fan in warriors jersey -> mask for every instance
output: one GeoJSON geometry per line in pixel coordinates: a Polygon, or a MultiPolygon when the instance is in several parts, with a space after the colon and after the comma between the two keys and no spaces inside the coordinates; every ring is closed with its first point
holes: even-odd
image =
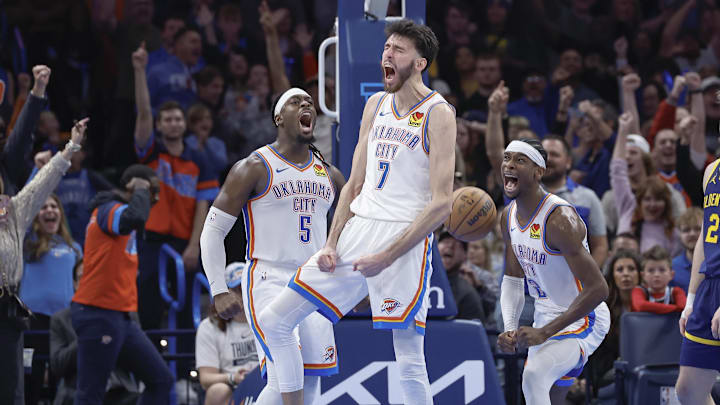
{"type": "Polygon", "coordinates": [[[503,278],[500,299],[505,331],[497,339],[501,350],[512,353],[519,348],[528,348],[528,360],[524,369],[522,387],[528,405],[562,404],[570,386],[582,370],[586,361],[603,340],[610,326],[609,311],[604,301],[608,293],[608,287],[597,264],[589,253],[586,227],[574,208],[564,200],[545,191],[540,185],[546,166],[546,153],[539,142],[534,140],[512,141],[505,150],[501,168],[505,194],[514,200],[503,212],[501,221],[506,248],[506,272],[503,278]],[[533,327],[517,327],[524,300],[524,280],[536,302],[533,327]]]}
{"type": "MultiPolygon", "coordinates": [[[[342,175],[335,167],[328,165],[312,144],[316,114],[311,96],[303,90],[292,87],[279,97],[272,111],[272,119],[278,129],[277,141],[262,147],[234,165],[218,197],[209,211],[201,237],[202,260],[210,285],[215,307],[220,316],[227,319],[242,311],[240,299],[244,300],[244,310],[255,335],[255,342],[261,365],[261,372],[269,381],[257,400],[258,405],[281,403],[280,390],[272,357],[266,341],[265,324],[258,319],[258,311],[266,306],[287,284],[300,266],[325,244],[327,232],[327,215],[345,181],[342,175]],[[243,290],[242,299],[229,290],[224,280],[225,256],[223,240],[235,222],[239,213],[243,213],[247,235],[246,268],[242,285],[243,290]]],[[[296,347],[301,346],[306,404],[312,404],[320,393],[319,377],[334,374],[338,372],[332,323],[316,312],[300,324],[293,335],[296,347]]]]}

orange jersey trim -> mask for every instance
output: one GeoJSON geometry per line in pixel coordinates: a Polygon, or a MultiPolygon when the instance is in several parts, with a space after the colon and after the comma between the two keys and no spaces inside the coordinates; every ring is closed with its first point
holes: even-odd
{"type": "Polygon", "coordinates": [[[429,238],[426,236],[424,246],[423,259],[421,269],[421,274],[419,286],[412,301],[410,305],[407,306],[403,314],[399,317],[373,317],[373,321],[392,322],[404,323],[408,315],[417,303],[420,297],[421,292],[425,281],[425,271],[427,264],[427,255],[429,244],[429,238]]]}

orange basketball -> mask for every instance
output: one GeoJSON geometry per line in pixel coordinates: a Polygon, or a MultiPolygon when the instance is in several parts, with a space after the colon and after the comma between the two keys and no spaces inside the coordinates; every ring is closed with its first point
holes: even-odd
{"type": "Polygon", "coordinates": [[[445,223],[447,230],[456,238],[463,241],[469,242],[481,239],[490,232],[495,225],[496,217],[496,208],[490,196],[482,189],[475,187],[463,187],[454,191],[453,198],[452,210],[450,215],[445,223]]]}

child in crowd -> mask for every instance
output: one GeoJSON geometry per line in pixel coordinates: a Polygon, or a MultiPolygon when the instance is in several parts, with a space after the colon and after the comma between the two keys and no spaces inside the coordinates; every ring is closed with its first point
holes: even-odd
{"type": "Polygon", "coordinates": [[[684,251],[673,258],[672,263],[672,269],[675,275],[669,285],[680,287],[687,294],[690,278],[693,253],[697,240],[701,232],[701,228],[703,219],[703,210],[697,207],[691,207],[676,220],[676,228],[679,232],[684,251]]]}
{"type": "Polygon", "coordinates": [[[669,284],[673,278],[674,272],[671,267],[671,259],[666,249],[656,245],[643,254],[641,277],[643,281],[642,285],[635,288],[632,292],[632,302],[631,307],[633,312],[649,312],[659,314],[665,314],[675,312],[680,312],[684,309],[686,301],[686,296],[683,290],[678,287],[670,287],[669,284]]]}

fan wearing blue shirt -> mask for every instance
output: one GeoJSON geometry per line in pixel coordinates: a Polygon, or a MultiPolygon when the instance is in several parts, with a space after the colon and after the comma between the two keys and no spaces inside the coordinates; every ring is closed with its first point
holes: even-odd
{"type": "Polygon", "coordinates": [[[669,285],[672,287],[675,286],[682,288],[687,295],[690,280],[692,260],[695,246],[700,235],[703,218],[703,210],[697,207],[690,207],[681,215],[677,219],[675,225],[680,234],[680,239],[684,249],[682,253],[674,257],[672,261],[672,268],[674,272],[674,276],[669,285]]]}

